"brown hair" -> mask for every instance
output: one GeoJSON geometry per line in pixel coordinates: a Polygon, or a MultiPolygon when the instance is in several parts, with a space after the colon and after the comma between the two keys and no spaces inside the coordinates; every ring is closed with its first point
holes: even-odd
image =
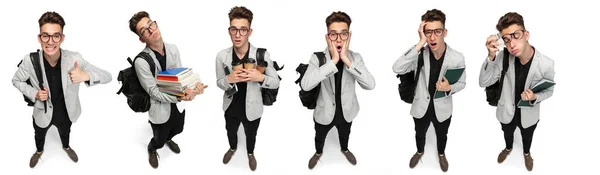
{"type": "Polygon", "coordinates": [[[336,12],[334,12],[326,18],[326,26],[329,27],[332,23],[337,22],[342,22],[346,23],[350,28],[351,21],[352,23],[350,16],[344,12],[338,11],[336,12]]]}
{"type": "Polygon", "coordinates": [[[244,19],[248,20],[249,24],[250,25],[251,25],[253,18],[253,14],[250,10],[243,6],[236,6],[231,9],[228,15],[229,17],[230,22],[234,20],[235,19],[244,19]]]}
{"type": "Polygon", "coordinates": [[[140,11],[133,15],[129,21],[129,27],[131,31],[137,35],[139,35],[136,29],[137,23],[139,23],[140,20],[145,17],[149,18],[150,17],[148,13],[145,11],[140,11]]]}
{"type": "Polygon", "coordinates": [[[55,12],[47,12],[43,14],[38,21],[40,29],[43,25],[50,23],[51,24],[56,24],[60,25],[62,31],[64,29],[65,23],[65,22],[62,16],[55,12]]]}
{"type": "Polygon", "coordinates": [[[496,27],[499,32],[500,32],[504,29],[505,29],[514,24],[516,24],[522,27],[525,29],[524,21],[522,16],[519,14],[515,12],[509,12],[500,18],[496,27]]]}
{"type": "Polygon", "coordinates": [[[446,15],[445,17],[445,14],[443,12],[437,9],[431,9],[433,10],[429,10],[424,14],[422,15],[421,20],[422,21],[427,22],[440,21],[445,28],[446,15]]]}

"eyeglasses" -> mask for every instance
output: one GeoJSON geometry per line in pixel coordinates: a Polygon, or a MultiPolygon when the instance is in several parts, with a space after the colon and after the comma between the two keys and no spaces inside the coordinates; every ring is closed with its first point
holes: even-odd
{"type": "Polygon", "coordinates": [[[518,40],[523,38],[525,30],[518,30],[512,33],[508,34],[502,36],[503,41],[508,44],[509,43],[513,40],[511,39],[516,39],[518,40]]]}
{"type": "Polygon", "coordinates": [[[232,35],[232,36],[237,34],[238,33],[242,36],[246,36],[248,33],[250,29],[243,27],[245,28],[238,29],[232,26],[228,28],[229,34],[232,35]]]}
{"type": "Polygon", "coordinates": [[[440,29],[429,29],[424,31],[425,36],[427,37],[431,37],[432,35],[433,34],[434,34],[439,37],[440,36],[444,33],[444,29],[438,28],[440,29]]]}
{"type": "Polygon", "coordinates": [[[50,35],[47,33],[41,33],[43,34],[39,34],[38,36],[42,42],[47,43],[52,39],[52,41],[56,43],[61,41],[63,36],[63,34],[59,33],[55,33],[51,35],[50,35]]]}
{"type": "Polygon", "coordinates": [[[341,39],[342,40],[347,40],[349,36],[349,32],[345,31],[341,33],[337,33],[331,32],[327,34],[330,40],[334,41],[338,39],[339,36],[341,39]]]}
{"type": "Polygon", "coordinates": [[[149,36],[149,30],[155,31],[157,28],[157,22],[155,21],[153,21],[148,24],[148,27],[142,27],[140,30],[140,35],[143,36],[147,36],[146,34],[148,33],[149,36]]]}

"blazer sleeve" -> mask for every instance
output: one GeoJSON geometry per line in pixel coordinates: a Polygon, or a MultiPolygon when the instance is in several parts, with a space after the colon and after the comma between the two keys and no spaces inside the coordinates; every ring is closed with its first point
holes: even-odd
{"type": "Polygon", "coordinates": [[[366,67],[364,62],[360,54],[358,53],[353,53],[352,55],[354,59],[354,60],[350,66],[345,68],[357,81],[361,88],[368,90],[371,90],[375,88],[375,80],[373,76],[371,74],[366,67]]]}
{"type": "Polygon", "coordinates": [[[319,62],[317,56],[313,53],[310,59],[308,67],[301,81],[301,86],[302,90],[307,91],[309,91],[314,88],[321,83],[321,82],[329,77],[334,75],[338,70],[335,64],[331,61],[325,60],[327,62],[323,65],[319,67],[319,62]]]}
{"type": "Polygon", "coordinates": [[[173,103],[177,103],[178,101],[176,97],[160,92],[160,91],[157,85],[156,79],[152,74],[151,69],[148,63],[145,59],[139,58],[141,59],[135,59],[135,61],[134,66],[139,80],[142,87],[149,95],[152,99],[157,100],[162,102],[173,103]]]}

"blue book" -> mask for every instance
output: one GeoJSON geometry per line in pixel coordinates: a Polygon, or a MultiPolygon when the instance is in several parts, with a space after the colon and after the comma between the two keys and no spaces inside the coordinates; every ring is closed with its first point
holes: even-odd
{"type": "Polygon", "coordinates": [[[165,70],[158,73],[158,77],[159,76],[177,77],[189,71],[191,69],[183,67],[181,68],[174,68],[165,70]]]}

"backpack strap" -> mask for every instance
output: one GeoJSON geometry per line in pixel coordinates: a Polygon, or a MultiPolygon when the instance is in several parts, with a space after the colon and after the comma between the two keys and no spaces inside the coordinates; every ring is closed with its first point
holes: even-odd
{"type": "Polygon", "coordinates": [[[504,78],[509,66],[509,56],[510,56],[509,52],[507,48],[504,48],[503,53],[503,58],[502,67],[501,76],[499,82],[500,86],[499,87],[499,92],[501,93],[502,91],[504,78]]]}
{"type": "Polygon", "coordinates": [[[256,57],[257,64],[258,62],[262,62],[266,61],[264,59],[265,51],[266,53],[266,48],[257,48],[256,57]]]}
{"type": "Polygon", "coordinates": [[[319,61],[319,66],[320,66],[324,65],[326,61],[325,54],[324,52],[314,52],[314,53],[317,57],[319,61]]]}
{"type": "Polygon", "coordinates": [[[148,63],[153,76],[157,75],[156,74],[156,66],[154,61],[152,57],[147,53],[142,51],[142,52],[139,53],[136,57],[136,59],[140,57],[145,60],[146,60],[147,64],[148,63]]]}
{"type": "Polygon", "coordinates": [[[421,48],[418,57],[417,69],[415,75],[415,82],[418,82],[419,78],[420,72],[424,64],[423,56],[425,48],[421,48]]]}
{"type": "MultiPolygon", "coordinates": [[[[36,52],[32,52],[30,53],[30,57],[38,82],[40,90],[42,90],[44,89],[43,82],[43,78],[40,61],[39,48],[36,52]]],[[[44,111],[46,114],[47,110],[47,101],[44,101],[44,111]]]]}

